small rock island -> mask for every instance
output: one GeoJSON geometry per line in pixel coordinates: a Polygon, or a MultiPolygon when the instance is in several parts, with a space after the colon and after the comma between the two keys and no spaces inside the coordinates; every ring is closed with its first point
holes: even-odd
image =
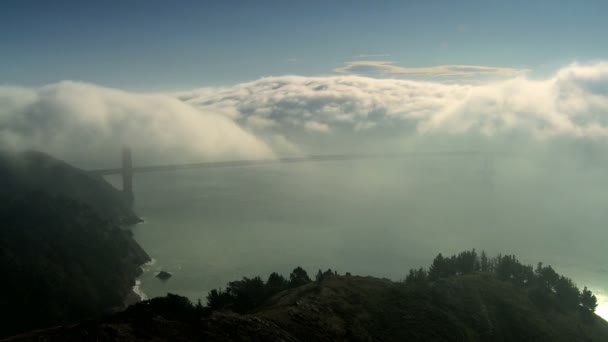
{"type": "Polygon", "coordinates": [[[158,278],[162,280],[166,280],[172,277],[172,274],[168,272],[164,271],[160,271],[156,276],[158,278]]]}

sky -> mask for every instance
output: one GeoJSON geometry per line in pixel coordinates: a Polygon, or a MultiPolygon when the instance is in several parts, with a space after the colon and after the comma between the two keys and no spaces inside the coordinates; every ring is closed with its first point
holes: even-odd
{"type": "MultiPolygon", "coordinates": [[[[137,91],[170,91],[206,86],[229,85],[266,76],[291,75],[315,76],[342,73],[345,66],[349,72],[397,75],[384,67],[378,68],[378,61],[402,68],[416,68],[446,65],[466,65],[526,70],[533,76],[544,77],[559,67],[575,61],[588,62],[608,57],[608,45],[602,43],[608,30],[606,18],[608,3],[601,1],[304,1],[115,1],[58,0],[54,1],[7,0],[0,3],[0,85],[39,86],[65,80],[74,80],[137,91]]],[[[415,76],[434,78],[435,74],[415,76]]]]}

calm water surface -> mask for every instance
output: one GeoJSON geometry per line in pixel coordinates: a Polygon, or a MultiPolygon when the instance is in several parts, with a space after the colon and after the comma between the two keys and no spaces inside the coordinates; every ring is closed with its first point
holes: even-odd
{"type": "Polygon", "coordinates": [[[428,266],[437,252],[448,254],[471,248],[484,249],[490,253],[515,253],[523,262],[534,263],[540,260],[552,265],[561,273],[571,277],[581,286],[588,285],[600,296],[601,306],[597,312],[608,318],[608,266],[604,252],[604,244],[608,239],[608,194],[592,180],[602,176],[600,172],[588,171],[580,182],[573,183],[558,174],[551,177],[541,176],[553,166],[538,165],[528,160],[494,160],[490,166],[474,157],[449,160],[438,158],[413,160],[357,161],[200,170],[136,175],[136,209],[146,222],[134,228],[135,237],[154,260],[141,278],[141,290],[149,297],[162,296],[169,292],[204,300],[208,291],[245,276],[266,275],[275,270],[286,275],[296,266],[302,266],[313,276],[320,267],[356,274],[380,276],[400,280],[411,267],[428,266]],[[173,277],[167,281],[159,281],[153,276],[162,269],[172,273],[173,277]],[[509,173],[501,172],[509,162],[509,173]]]}

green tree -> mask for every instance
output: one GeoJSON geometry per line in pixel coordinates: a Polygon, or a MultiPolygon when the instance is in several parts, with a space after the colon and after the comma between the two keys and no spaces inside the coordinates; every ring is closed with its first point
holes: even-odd
{"type": "Polygon", "coordinates": [[[559,279],[559,274],[557,274],[551,266],[542,266],[542,263],[539,263],[535,272],[536,273],[537,281],[539,286],[546,291],[554,291],[557,283],[559,279]]]}
{"type": "Polygon", "coordinates": [[[451,265],[452,263],[450,259],[443,257],[440,252],[435,258],[429,269],[428,275],[430,280],[436,280],[442,278],[448,277],[453,273],[451,265]]]}
{"type": "Polygon", "coordinates": [[[237,312],[243,312],[256,307],[266,298],[266,293],[265,284],[259,276],[251,278],[245,277],[241,280],[229,282],[226,291],[233,299],[233,310],[237,312]]]}
{"type": "Polygon", "coordinates": [[[200,299],[198,299],[197,303],[194,308],[194,311],[197,317],[201,317],[204,314],[205,310],[204,305],[203,307],[202,303],[200,299]]]}
{"type": "Polygon", "coordinates": [[[323,272],[319,269],[315,277],[315,279],[317,282],[321,282],[323,278],[323,272]]]}
{"type": "Polygon", "coordinates": [[[417,269],[419,270],[410,269],[409,273],[406,277],[405,282],[407,284],[421,284],[425,283],[428,279],[428,275],[425,269],[421,268],[417,269]]]}
{"type": "Polygon", "coordinates": [[[482,250],[480,258],[480,268],[481,272],[488,272],[490,271],[488,258],[485,252],[485,251],[482,250]]]}
{"type": "Polygon", "coordinates": [[[308,275],[306,271],[302,268],[298,266],[292,271],[290,275],[290,279],[289,283],[290,287],[295,287],[303,285],[308,283],[312,281],[311,280],[308,275]]]}
{"type": "Polygon", "coordinates": [[[283,276],[275,272],[274,272],[269,275],[269,276],[266,282],[266,291],[268,294],[270,296],[281,291],[282,291],[288,287],[289,283],[283,276]]]}
{"type": "Polygon", "coordinates": [[[451,265],[455,268],[453,271],[460,274],[464,274],[473,272],[479,270],[479,263],[477,254],[474,248],[473,250],[469,251],[464,251],[460,253],[456,256],[454,265],[451,265]]]}
{"type": "Polygon", "coordinates": [[[597,307],[597,299],[595,295],[586,287],[584,287],[584,288],[580,295],[580,303],[582,307],[592,312],[594,312],[597,307]]]}
{"type": "Polygon", "coordinates": [[[337,276],[337,272],[335,271],[330,270],[332,269],[327,269],[322,275],[323,279],[328,278],[330,278],[334,276],[337,276]]]}
{"type": "Polygon", "coordinates": [[[213,310],[220,310],[228,308],[233,304],[234,300],[231,295],[221,289],[214,289],[209,292],[207,296],[207,307],[213,310]]]}
{"type": "Polygon", "coordinates": [[[272,288],[282,288],[286,286],[288,282],[284,277],[276,272],[272,272],[269,276],[266,282],[266,286],[272,288]]]}
{"type": "Polygon", "coordinates": [[[560,304],[565,307],[570,308],[575,307],[579,304],[581,296],[579,289],[576,286],[571,279],[560,275],[556,282],[555,287],[555,293],[560,304]]]}

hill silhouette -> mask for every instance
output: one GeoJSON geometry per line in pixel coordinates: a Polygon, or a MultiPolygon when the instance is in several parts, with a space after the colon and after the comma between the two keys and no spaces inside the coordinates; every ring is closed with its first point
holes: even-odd
{"type": "Polygon", "coordinates": [[[99,215],[107,220],[111,220],[121,224],[127,224],[136,223],[141,221],[133,211],[129,199],[120,191],[114,188],[101,177],[82,170],[42,152],[36,151],[27,151],[15,153],[0,150],[0,187],[3,195],[8,196],[36,191],[42,192],[51,195],[72,199],[83,203],[89,206],[99,215]]]}
{"type": "Polygon", "coordinates": [[[564,305],[561,297],[552,295],[539,302],[534,287],[503,278],[494,272],[473,270],[436,279],[396,282],[385,279],[338,274],[334,271],[319,272],[317,279],[311,281],[304,270],[297,268],[288,279],[274,273],[264,282],[259,277],[247,278],[229,283],[225,289],[209,293],[207,306],[191,303],[187,298],[172,294],[136,304],[125,311],[99,321],[85,323],[15,337],[10,341],[77,341],[85,336],[101,341],[189,341],[194,340],[217,341],[604,341],[608,340],[608,323],[595,315],[591,309],[578,304],[574,306],[564,305]]]}
{"type": "Polygon", "coordinates": [[[119,193],[102,180],[37,151],[14,155],[2,154],[0,160],[0,266],[3,278],[0,284],[0,306],[3,312],[0,327],[0,337],[34,329],[99,317],[106,313],[122,308],[126,297],[130,294],[136,278],[141,272],[140,265],[148,261],[149,257],[133,239],[130,232],[118,224],[136,218],[119,193]]]}

